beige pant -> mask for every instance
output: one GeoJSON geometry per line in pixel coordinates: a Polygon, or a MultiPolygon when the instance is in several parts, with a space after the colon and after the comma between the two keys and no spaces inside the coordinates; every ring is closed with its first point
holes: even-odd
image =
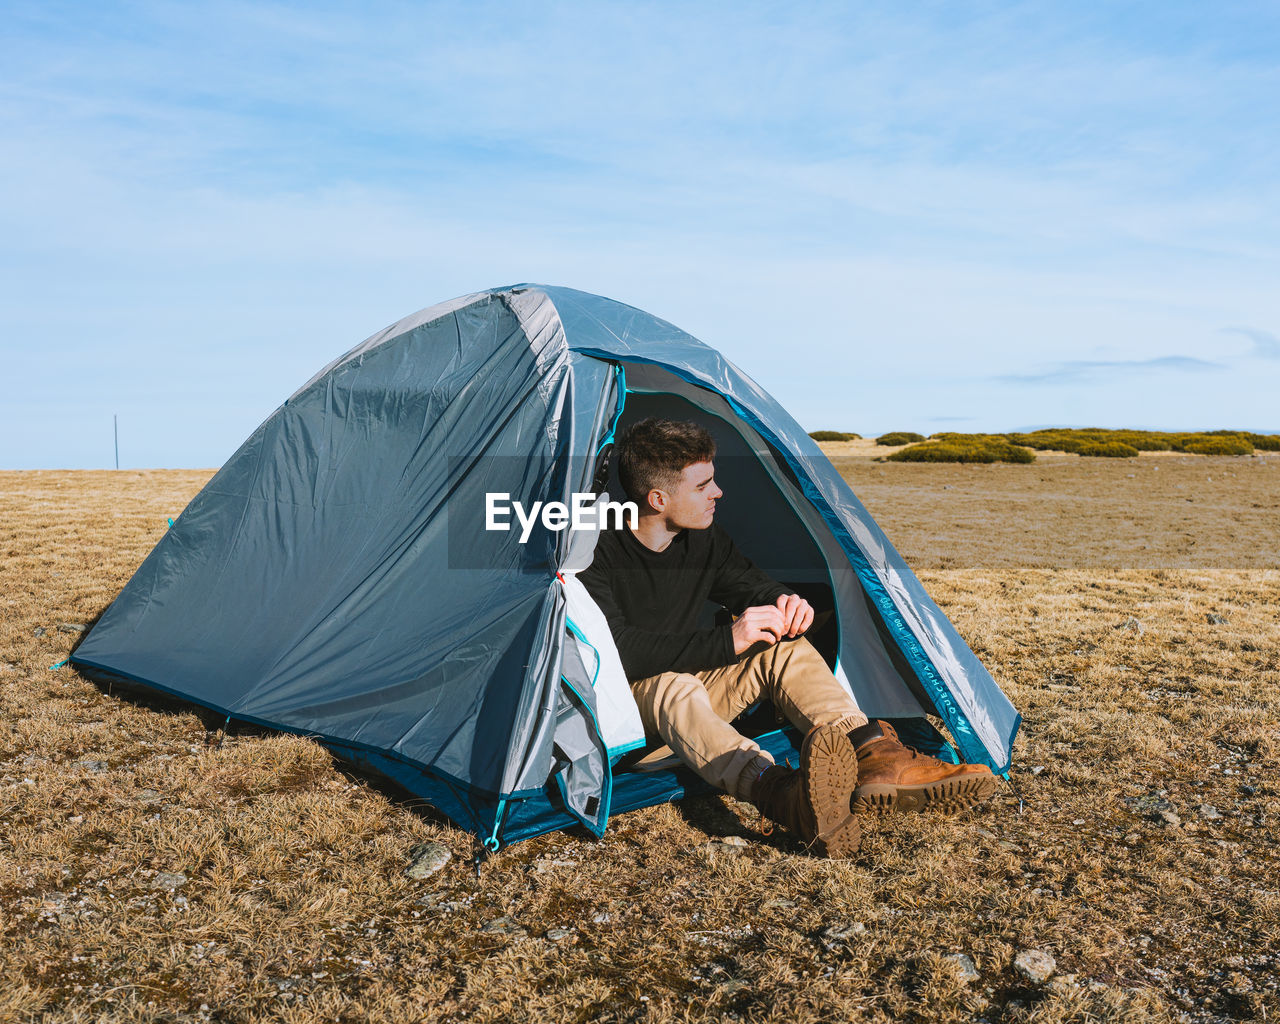
{"type": "Polygon", "coordinates": [[[834,677],[823,659],[804,637],[781,642],[745,656],[736,664],[695,673],[666,672],[630,684],[647,734],[660,736],[680,759],[706,781],[740,799],[748,799],[753,779],[773,760],[758,744],[736,731],[729,723],[758,699],[767,698],[796,728],[805,733],[814,727],[847,719],[850,730],[868,722],[846,689],[834,677]]]}

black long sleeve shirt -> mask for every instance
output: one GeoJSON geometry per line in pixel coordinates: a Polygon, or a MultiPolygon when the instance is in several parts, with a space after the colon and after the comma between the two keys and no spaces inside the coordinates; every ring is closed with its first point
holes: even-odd
{"type": "Polygon", "coordinates": [[[759,569],[738,550],[725,530],[715,524],[705,530],[682,530],[661,553],[648,549],[626,528],[601,532],[591,566],[577,575],[607,619],[628,679],[633,681],[668,671],[693,672],[733,664],[737,660],[730,625],[697,629],[698,618],[708,598],[737,615],[749,606],[773,604],[779,596],[791,592],[759,569]]]}

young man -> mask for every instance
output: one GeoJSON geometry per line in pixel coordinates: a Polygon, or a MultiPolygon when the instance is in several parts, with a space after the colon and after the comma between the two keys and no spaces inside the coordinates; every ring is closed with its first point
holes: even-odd
{"type": "Polygon", "coordinates": [[[803,635],[813,622],[814,608],[754,566],[713,519],[721,492],[714,480],[715,443],[709,433],[695,423],[647,419],[628,429],[616,446],[621,484],[640,510],[637,526],[601,533],[591,567],[578,575],[608,621],[647,733],[661,738],[699,776],[797,833],[810,849],[831,857],[855,853],[862,834],[856,812],[868,809],[915,809],[929,804],[950,812],[968,807],[993,793],[997,782],[985,766],[947,764],[903,747],[889,724],[869,721],[803,635]],[[775,765],[768,754],[729,723],[761,697],[769,699],[806,736],[797,770],[775,765]],[[699,614],[708,598],[737,616],[732,625],[698,629],[699,614]]]}

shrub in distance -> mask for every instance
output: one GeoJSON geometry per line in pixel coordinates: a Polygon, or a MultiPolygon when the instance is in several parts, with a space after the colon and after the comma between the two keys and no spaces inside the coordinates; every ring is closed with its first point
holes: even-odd
{"type": "Polygon", "coordinates": [[[1084,428],[1049,428],[1026,433],[1009,433],[1002,436],[1014,443],[1041,450],[1056,450],[1085,454],[1081,449],[1086,446],[1117,444],[1127,445],[1139,451],[1172,451],[1190,454],[1247,455],[1254,448],[1280,451],[1280,436],[1255,434],[1241,431],[1224,430],[1204,432],[1167,432],[1124,429],[1084,428]]]}
{"type": "Polygon", "coordinates": [[[1251,455],[1254,450],[1253,442],[1240,436],[1222,436],[1194,435],[1175,446],[1177,450],[1192,454],[1207,455],[1229,455],[1234,456],[1251,455]]]}
{"type": "MultiPolygon", "coordinates": [[[[973,434],[941,431],[930,436],[929,443],[947,445],[924,452],[908,449],[912,454],[897,453],[889,457],[899,461],[962,461],[979,462],[1002,461],[1020,462],[1029,461],[1015,454],[1007,457],[990,453],[1000,450],[991,443],[1001,442],[1024,449],[1062,451],[1088,457],[1132,458],[1141,452],[1170,451],[1186,454],[1244,456],[1256,450],[1280,451],[1280,436],[1233,430],[1174,432],[1097,428],[1045,428],[1036,431],[999,434],[973,434]]],[[[896,432],[878,437],[877,445],[905,444],[921,435],[896,432]]]]}
{"type": "Polygon", "coordinates": [[[898,446],[926,441],[925,436],[914,432],[898,431],[884,434],[877,437],[876,444],[880,446],[898,446]]]}
{"type": "Polygon", "coordinates": [[[863,435],[852,432],[845,432],[830,430],[809,431],[809,436],[816,441],[848,441],[861,439],[863,435]]]}
{"type": "Polygon", "coordinates": [[[1139,456],[1139,449],[1129,444],[1118,441],[1108,441],[1106,442],[1092,442],[1084,444],[1077,448],[1077,455],[1088,457],[1130,458],[1139,456]]]}
{"type": "Polygon", "coordinates": [[[1280,451],[1280,435],[1271,435],[1250,433],[1244,435],[1253,445],[1255,449],[1269,451],[1280,451]]]}
{"type": "Polygon", "coordinates": [[[998,462],[1021,463],[1035,462],[1035,454],[1026,447],[1017,446],[997,435],[954,435],[948,438],[931,440],[905,448],[886,457],[890,461],[919,462],[993,463],[998,462]]]}

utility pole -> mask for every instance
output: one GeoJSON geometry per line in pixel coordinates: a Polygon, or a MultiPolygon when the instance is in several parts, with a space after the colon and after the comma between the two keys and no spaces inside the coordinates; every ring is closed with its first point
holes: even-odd
{"type": "Polygon", "coordinates": [[[118,426],[118,414],[113,414],[113,421],[115,441],[115,468],[118,472],[119,466],[118,426]]]}

